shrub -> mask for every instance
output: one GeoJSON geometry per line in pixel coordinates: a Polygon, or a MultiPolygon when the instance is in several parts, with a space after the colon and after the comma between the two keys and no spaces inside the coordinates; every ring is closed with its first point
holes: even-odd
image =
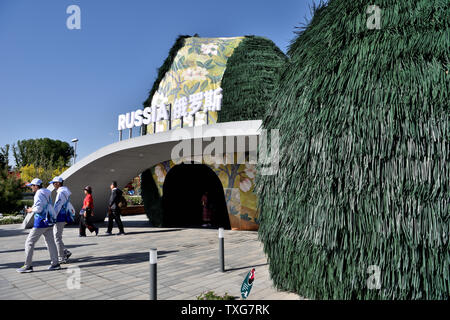
{"type": "Polygon", "coordinates": [[[209,291],[207,292],[200,294],[202,295],[197,296],[197,300],[235,300],[235,297],[233,296],[228,295],[228,293],[225,293],[225,295],[221,296],[215,294],[214,291],[209,291]]]}
{"type": "Polygon", "coordinates": [[[22,187],[21,180],[17,178],[15,174],[11,174],[5,169],[0,169],[0,213],[9,213],[21,210],[19,209],[19,201],[22,197],[22,187]]]}
{"type": "Polygon", "coordinates": [[[19,224],[23,222],[24,217],[21,215],[8,215],[0,218],[0,225],[13,224],[19,224]]]}
{"type": "Polygon", "coordinates": [[[134,196],[126,195],[125,198],[127,201],[128,205],[143,205],[143,201],[141,196],[134,196]]]}

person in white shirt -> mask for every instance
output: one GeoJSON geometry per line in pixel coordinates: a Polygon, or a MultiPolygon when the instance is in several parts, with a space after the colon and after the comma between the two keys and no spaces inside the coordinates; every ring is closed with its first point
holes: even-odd
{"type": "Polygon", "coordinates": [[[51,206],[51,191],[42,187],[42,181],[36,177],[31,183],[27,184],[33,191],[35,193],[34,198],[34,203],[32,207],[27,209],[27,213],[34,212],[34,225],[27,238],[25,245],[25,265],[16,271],[20,273],[26,273],[33,272],[32,259],[35,244],[43,234],[51,259],[51,264],[48,270],[57,270],[61,269],[60,265],[58,262],[58,255],[53,232],[53,226],[54,222],[48,209],[49,204],[51,206]]]}
{"type": "Polygon", "coordinates": [[[68,250],[66,249],[62,239],[63,235],[64,226],[69,222],[73,222],[70,214],[67,209],[70,199],[71,192],[67,187],[63,186],[63,179],[60,177],[56,177],[49,183],[54,185],[57,194],[55,199],[54,208],[57,215],[57,219],[55,225],[53,226],[54,232],[55,241],[57,246],[58,252],[58,257],[59,263],[67,263],[69,258],[73,254],[68,250]]]}

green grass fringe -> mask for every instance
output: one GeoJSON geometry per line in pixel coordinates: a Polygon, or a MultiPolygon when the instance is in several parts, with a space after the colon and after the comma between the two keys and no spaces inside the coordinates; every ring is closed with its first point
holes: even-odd
{"type": "Polygon", "coordinates": [[[450,11],[450,2],[446,0],[380,0],[375,3],[381,8],[381,30],[368,30],[366,9],[373,1],[332,0],[316,9],[310,24],[292,42],[288,52],[289,59],[262,124],[265,129],[280,129],[280,167],[277,175],[267,176],[258,175],[256,183],[261,213],[259,235],[270,263],[270,273],[277,287],[314,299],[448,299],[450,286],[449,225],[449,173],[450,11]],[[374,265],[380,268],[381,289],[370,289],[367,284],[369,279],[368,267],[374,265]]]}
{"type": "Polygon", "coordinates": [[[262,37],[252,36],[246,36],[236,49],[228,60],[221,85],[223,92],[222,108],[218,115],[218,122],[238,121],[245,120],[262,119],[266,111],[267,103],[273,95],[279,79],[280,70],[287,61],[287,57],[272,41],[262,37]]]}
{"type": "Polygon", "coordinates": [[[141,193],[144,205],[145,212],[152,226],[157,227],[161,227],[163,224],[163,217],[162,198],[159,193],[156,183],[153,178],[151,169],[146,169],[141,175],[141,193]]]}

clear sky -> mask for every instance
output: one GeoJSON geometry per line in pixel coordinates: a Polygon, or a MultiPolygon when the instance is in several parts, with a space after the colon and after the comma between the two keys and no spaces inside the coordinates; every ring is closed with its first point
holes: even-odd
{"type": "Polygon", "coordinates": [[[273,40],[285,53],[290,42],[295,37],[294,30],[310,18],[310,10],[313,0],[258,1],[254,0],[201,1],[99,0],[0,0],[0,146],[14,143],[18,140],[46,137],[70,142],[74,138],[79,138],[77,154],[78,160],[106,145],[118,141],[117,120],[118,115],[141,107],[156,77],[157,72],[178,35],[198,33],[202,37],[227,37],[247,35],[263,36],[273,40]],[[81,8],[81,30],[69,30],[65,24],[69,15],[65,10],[74,3],[81,8]]]}

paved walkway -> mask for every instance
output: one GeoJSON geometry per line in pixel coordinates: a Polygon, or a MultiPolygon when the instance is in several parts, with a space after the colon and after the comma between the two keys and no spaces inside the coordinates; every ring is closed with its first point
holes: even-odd
{"type": "MultiPolygon", "coordinates": [[[[34,254],[34,273],[20,274],[14,270],[24,264],[24,244],[29,230],[19,230],[17,225],[0,226],[0,299],[105,299],[136,300],[149,298],[149,248],[158,248],[158,299],[194,299],[202,293],[211,290],[220,295],[229,294],[240,298],[240,289],[243,279],[252,266],[256,268],[256,275],[254,285],[248,299],[302,299],[296,294],[277,291],[272,285],[268,271],[268,265],[256,232],[236,231],[225,231],[225,255],[226,273],[218,272],[218,239],[217,230],[196,229],[150,228],[145,216],[124,217],[126,236],[105,236],[105,222],[101,226],[99,236],[78,237],[78,229],[71,226],[64,230],[64,239],[66,246],[73,254],[69,264],[62,265],[63,269],[58,271],[47,271],[49,256],[43,237],[37,243],[34,254]],[[76,275],[75,267],[79,267],[81,281],[79,289],[69,287],[76,275]]],[[[113,234],[119,232],[115,227],[113,234]]]]}

